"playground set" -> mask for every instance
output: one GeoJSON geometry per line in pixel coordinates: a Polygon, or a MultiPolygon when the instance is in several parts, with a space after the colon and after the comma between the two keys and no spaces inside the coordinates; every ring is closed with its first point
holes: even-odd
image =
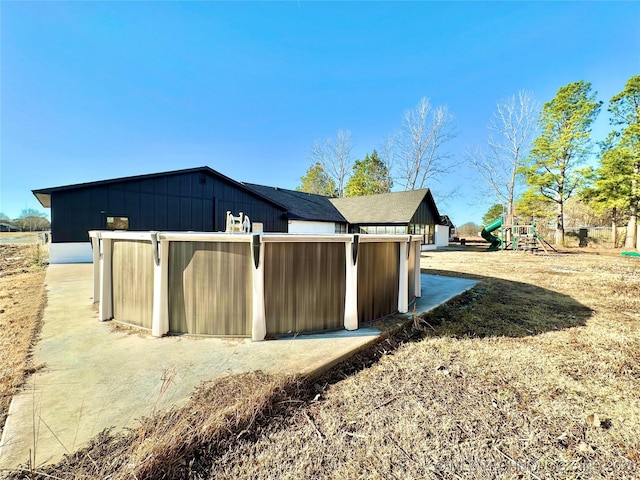
{"type": "Polygon", "coordinates": [[[490,243],[489,250],[493,251],[502,250],[524,251],[526,252],[537,253],[540,247],[545,253],[549,253],[547,247],[557,253],[557,250],[542,237],[537,230],[535,220],[528,223],[520,224],[517,217],[512,215],[504,215],[489,223],[481,232],[481,236],[490,243]]]}

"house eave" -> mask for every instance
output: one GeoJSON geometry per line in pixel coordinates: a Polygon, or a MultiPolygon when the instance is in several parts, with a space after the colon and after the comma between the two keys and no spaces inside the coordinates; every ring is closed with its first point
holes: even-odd
{"type": "Polygon", "coordinates": [[[51,195],[47,193],[41,193],[37,191],[33,191],[33,193],[41,205],[45,208],[50,208],[51,206],[51,195]]]}

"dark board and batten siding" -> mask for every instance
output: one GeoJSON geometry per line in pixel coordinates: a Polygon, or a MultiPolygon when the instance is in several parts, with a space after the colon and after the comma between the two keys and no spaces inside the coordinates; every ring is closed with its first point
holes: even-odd
{"type": "Polygon", "coordinates": [[[87,241],[87,230],[98,230],[106,228],[106,216],[125,216],[129,218],[129,230],[135,231],[154,230],[177,231],[224,231],[227,209],[237,214],[241,211],[249,215],[251,220],[263,223],[264,231],[275,232],[286,232],[288,227],[284,210],[239,187],[212,175],[202,172],[187,172],[155,176],[150,178],[131,179],[51,192],[52,238],[57,243],[87,241]]]}
{"type": "Polygon", "coordinates": [[[379,318],[397,312],[398,308],[399,264],[399,243],[381,243],[373,242],[371,243],[360,243],[359,247],[358,272],[358,318],[360,323],[379,318]]]}
{"type": "Polygon", "coordinates": [[[169,332],[182,333],[200,335],[231,336],[251,336],[252,302],[252,282],[251,277],[252,261],[249,243],[221,242],[171,242],[169,253],[169,332]]]}
{"type": "Polygon", "coordinates": [[[307,243],[266,243],[265,248],[265,263],[264,267],[265,285],[265,311],[267,334],[293,334],[299,332],[342,328],[344,324],[345,289],[346,275],[344,244],[323,242],[307,243]]]}
{"type": "Polygon", "coordinates": [[[439,213],[437,216],[437,210],[434,210],[434,207],[431,207],[430,202],[425,198],[419,205],[417,209],[409,222],[410,224],[435,225],[440,223],[439,213]]]}
{"type": "Polygon", "coordinates": [[[147,241],[113,240],[112,259],[113,317],[118,321],[147,329],[152,329],[153,301],[153,285],[154,265],[152,243],[147,241]]]}

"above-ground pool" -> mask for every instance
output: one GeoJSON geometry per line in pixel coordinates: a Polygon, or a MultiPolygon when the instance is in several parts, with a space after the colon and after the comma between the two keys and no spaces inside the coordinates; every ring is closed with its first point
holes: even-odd
{"type": "Polygon", "coordinates": [[[99,302],[99,320],[111,319],[151,331],[153,335],[180,334],[250,337],[254,340],[262,340],[268,335],[282,335],[342,328],[354,331],[363,323],[397,312],[406,312],[410,303],[420,294],[420,236],[402,235],[361,235],[247,234],[91,231],[94,255],[94,300],[99,302]]]}

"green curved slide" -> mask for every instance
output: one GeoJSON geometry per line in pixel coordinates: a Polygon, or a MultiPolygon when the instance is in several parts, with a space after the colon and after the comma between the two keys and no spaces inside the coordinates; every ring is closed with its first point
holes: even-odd
{"type": "Polygon", "coordinates": [[[499,249],[502,243],[502,239],[490,234],[494,231],[502,226],[503,222],[503,218],[499,217],[482,229],[481,236],[486,240],[491,243],[488,250],[494,251],[499,249]]]}

